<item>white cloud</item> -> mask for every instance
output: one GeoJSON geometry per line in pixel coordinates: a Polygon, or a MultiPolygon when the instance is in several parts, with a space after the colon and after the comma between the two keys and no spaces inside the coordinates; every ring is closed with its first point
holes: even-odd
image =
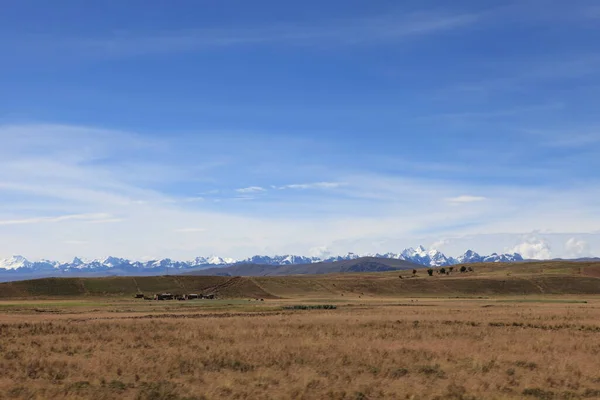
{"type": "Polygon", "coordinates": [[[191,227],[189,228],[182,228],[174,230],[177,232],[184,233],[192,233],[205,232],[206,230],[205,228],[201,228],[191,227]]]}
{"type": "Polygon", "coordinates": [[[257,193],[266,191],[267,190],[263,188],[258,186],[253,186],[249,187],[236,189],[237,192],[240,193],[257,193]]]}
{"type": "Polygon", "coordinates": [[[292,184],[281,186],[280,185],[279,189],[299,189],[303,190],[310,189],[331,189],[340,187],[346,184],[339,182],[313,182],[315,183],[296,184],[292,184]]]}
{"type": "Polygon", "coordinates": [[[182,201],[187,202],[194,202],[203,201],[206,199],[203,197],[188,197],[190,198],[186,198],[182,201]]]}
{"type": "MultiPolygon", "coordinates": [[[[440,237],[452,238],[452,242],[444,245],[444,251],[463,251],[468,247],[484,254],[509,249],[525,240],[514,238],[537,229],[569,235],[548,242],[559,257],[570,237],[590,242],[590,254],[600,254],[600,235],[584,236],[598,229],[597,199],[600,194],[596,185],[565,187],[561,189],[487,184],[484,190],[490,201],[479,201],[476,207],[440,207],[440,199],[456,199],[456,193],[482,193],[482,187],[466,182],[383,175],[365,165],[361,171],[336,169],[325,156],[319,169],[304,170],[293,159],[281,170],[264,166],[264,156],[254,165],[249,159],[238,160],[248,151],[246,143],[238,149],[229,147],[237,164],[228,165],[228,174],[220,175],[222,168],[200,170],[183,155],[198,153],[207,140],[173,140],[155,143],[156,136],[146,137],[135,134],[77,127],[26,125],[0,128],[3,156],[0,160],[0,258],[15,253],[34,258],[68,259],[76,256],[95,258],[109,254],[133,258],[147,256],[149,247],[157,257],[184,258],[212,254],[228,257],[243,257],[259,253],[291,253],[308,254],[311,249],[336,254],[350,251],[360,253],[399,251],[408,243],[435,243],[440,237]],[[185,201],[195,194],[214,190],[217,181],[233,185],[256,178],[256,170],[274,181],[292,177],[298,184],[286,185],[271,198],[238,193],[239,200],[248,198],[252,203],[226,198],[217,198],[191,205],[185,201]],[[198,226],[211,233],[199,241],[197,234],[184,234],[179,230],[196,231],[198,226]],[[86,246],[67,246],[64,242],[75,238],[88,241],[86,246]],[[495,234],[508,234],[500,241],[495,234]],[[118,228],[107,222],[120,222],[118,228]],[[457,236],[469,239],[454,240],[457,236]]],[[[269,137],[250,140],[259,151],[272,141],[269,137]]],[[[465,203],[464,196],[459,196],[459,204],[465,203]]],[[[289,148],[289,143],[280,143],[282,148],[289,148]]]]}
{"type": "Polygon", "coordinates": [[[573,237],[568,239],[565,245],[565,249],[568,255],[574,258],[578,257],[582,257],[590,255],[590,247],[588,242],[573,237]]]}
{"type": "Polygon", "coordinates": [[[460,204],[478,202],[485,201],[486,197],[477,196],[465,195],[455,197],[447,198],[446,197],[445,201],[452,204],[460,204]]]}
{"type": "Polygon", "coordinates": [[[332,254],[328,246],[318,246],[309,249],[308,254],[313,257],[327,258],[328,257],[332,255],[332,254]]]}
{"type": "Polygon", "coordinates": [[[28,224],[51,223],[57,223],[67,221],[79,220],[80,221],[100,223],[103,222],[111,222],[116,220],[109,215],[111,214],[104,214],[100,213],[98,214],[80,214],[64,215],[53,217],[38,217],[21,219],[5,220],[0,220],[0,225],[19,225],[28,224]]]}
{"type": "Polygon", "coordinates": [[[519,244],[512,249],[512,252],[517,253],[521,255],[526,259],[550,259],[552,254],[550,246],[546,241],[533,236],[525,241],[519,244]]]}
{"type": "Polygon", "coordinates": [[[443,238],[438,240],[433,243],[429,247],[430,250],[438,250],[444,246],[452,242],[450,241],[452,240],[445,238],[443,238]]]}
{"type": "Polygon", "coordinates": [[[101,224],[118,223],[124,221],[124,219],[120,218],[106,218],[108,219],[104,219],[90,220],[86,221],[87,223],[94,224],[101,224]]]}

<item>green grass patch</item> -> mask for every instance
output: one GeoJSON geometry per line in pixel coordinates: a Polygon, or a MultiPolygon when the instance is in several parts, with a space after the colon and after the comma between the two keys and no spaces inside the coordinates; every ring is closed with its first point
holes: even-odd
{"type": "Polygon", "coordinates": [[[65,301],[61,302],[49,301],[28,301],[26,302],[0,302],[0,309],[5,308],[5,309],[18,308],[59,308],[82,307],[94,307],[109,306],[112,304],[105,302],[99,302],[77,301],[65,301]]]}

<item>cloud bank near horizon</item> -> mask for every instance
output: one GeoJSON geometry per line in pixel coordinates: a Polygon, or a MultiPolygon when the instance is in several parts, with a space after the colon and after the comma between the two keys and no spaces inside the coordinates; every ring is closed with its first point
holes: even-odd
{"type": "MultiPolygon", "coordinates": [[[[5,145],[5,155],[0,162],[0,254],[65,259],[80,256],[91,258],[113,255],[135,258],[162,257],[182,258],[213,254],[239,258],[256,254],[308,254],[318,247],[332,253],[369,253],[393,251],[422,243],[456,255],[469,248],[484,252],[515,251],[528,258],[573,257],[597,254],[600,249],[600,222],[593,211],[598,190],[588,187],[576,187],[558,192],[551,188],[529,188],[510,184],[493,185],[411,176],[389,176],[371,167],[357,170],[325,164],[306,170],[303,165],[282,156],[265,158],[249,155],[245,144],[238,148],[228,143],[224,146],[210,134],[168,139],[140,134],[84,127],[53,125],[14,125],[0,127],[0,138],[5,145]],[[214,148],[211,154],[199,159],[187,156],[208,145],[214,148]],[[304,184],[285,183],[290,175],[304,184]]],[[[259,150],[270,138],[255,137],[252,143],[259,150]]],[[[313,151],[314,160],[327,160],[313,151]]],[[[282,140],[279,146],[293,145],[282,140]]]]}

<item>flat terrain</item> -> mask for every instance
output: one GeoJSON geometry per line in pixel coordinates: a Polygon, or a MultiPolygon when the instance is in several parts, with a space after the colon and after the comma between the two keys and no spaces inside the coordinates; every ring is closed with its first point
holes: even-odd
{"type": "Polygon", "coordinates": [[[138,278],[131,289],[132,278],[36,281],[0,286],[4,299],[0,301],[0,399],[327,399],[600,399],[600,279],[595,276],[597,265],[554,264],[550,265],[477,266],[474,273],[429,277],[422,269],[414,279],[408,271],[401,280],[396,273],[341,275],[311,277],[243,278],[184,277],[200,281],[176,281],[179,277],[138,278]],[[149,292],[174,289],[177,282],[182,293],[191,289],[209,289],[219,294],[220,300],[156,301],[135,300],[130,296],[139,289],[149,292]],[[296,306],[315,307],[334,304],[335,309],[292,309],[296,306]],[[264,301],[256,300],[259,289],[264,301]]]}

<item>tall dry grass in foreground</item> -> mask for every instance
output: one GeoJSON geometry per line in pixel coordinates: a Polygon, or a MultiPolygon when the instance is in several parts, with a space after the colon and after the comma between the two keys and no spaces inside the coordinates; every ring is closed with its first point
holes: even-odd
{"type": "Polygon", "coordinates": [[[0,399],[7,399],[250,399],[557,399],[600,398],[600,309],[591,304],[498,304],[485,308],[481,302],[452,302],[420,306],[373,306],[340,308],[336,310],[269,313],[252,316],[232,316],[217,314],[213,317],[190,314],[187,318],[127,318],[117,315],[101,320],[72,320],[49,316],[24,316],[22,321],[0,319],[0,399]]]}

